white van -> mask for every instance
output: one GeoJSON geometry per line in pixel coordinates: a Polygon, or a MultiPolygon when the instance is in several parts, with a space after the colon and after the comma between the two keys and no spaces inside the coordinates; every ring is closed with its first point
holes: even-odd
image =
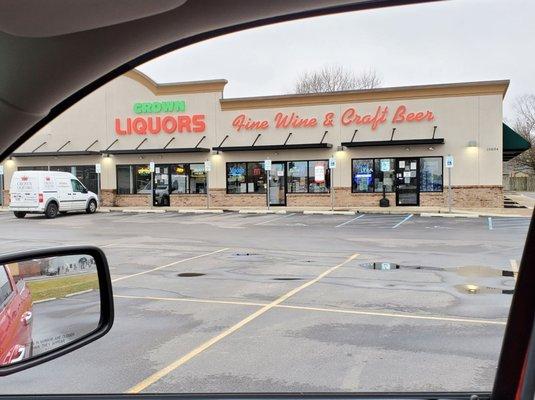
{"type": "Polygon", "coordinates": [[[15,171],[12,177],[10,187],[10,202],[9,209],[12,210],[17,218],[23,218],[28,213],[44,213],[47,218],[55,218],[58,213],[65,213],[69,211],[85,211],[88,213],[93,213],[97,210],[98,204],[98,198],[96,194],[87,190],[83,184],[71,173],[51,171],[15,171]]]}

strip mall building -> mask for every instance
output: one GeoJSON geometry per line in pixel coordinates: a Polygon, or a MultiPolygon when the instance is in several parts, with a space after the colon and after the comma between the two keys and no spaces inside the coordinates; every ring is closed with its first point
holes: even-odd
{"type": "MultiPolygon", "coordinates": [[[[509,81],[461,83],[363,90],[323,94],[293,95],[228,99],[223,97],[226,80],[218,80],[158,85],[139,72],[132,71],[104,86],[81,101],[31,138],[4,162],[4,182],[9,181],[14,170],[44,169],[71,171],[92,191],[99,190],[103,204],[109,206],[145,206],[206,207],[208,191],[211,207],[265,207],[268,196],[271,206],[330,207],[332,187],[335,208],[348,208],[378,205],[384,190],[392,206],[447,206],[448,176],[444,164],[447,156],[452,156],[451,181],[454,207],[503,207],[502,176],[502,160],[523,150],[522,144],[507,148],[505,141],[513,143],[519,138],[502,123],[502,104],[509,81]],[[264,160],[271,160],[269,196],[267,190],[264,160]],[[329,168],[329,159],[334,159],[336,168],[329,168]],[[513,140],[503,139],[508,134],[513,140]]],[[[8,183],[4,186],[5,199],[9,198],[8,183]]]]}

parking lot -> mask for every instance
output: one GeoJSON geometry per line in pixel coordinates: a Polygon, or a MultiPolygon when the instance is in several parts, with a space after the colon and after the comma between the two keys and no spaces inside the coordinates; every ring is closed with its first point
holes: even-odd
{"type": "Polygon", "coordinates": [[[7,212],[0,213],[0,234],[3,252],[62,245],[91,244],[102,247],[109,260],[114,287],[116,322],[111,332],[101,340],[54,361],[1,380],[0,393],[211,392],[437,391],[490,390],[521,254],[530,219],[499,217],[463,218],[423,217],[410,214],[305,215],[298,213],[257,215],[233,213],[192,215],[173,212],[158,214],[109,213],[68,215],[50,221],[41,216],[28,216],[20,221],[7,212]]]}

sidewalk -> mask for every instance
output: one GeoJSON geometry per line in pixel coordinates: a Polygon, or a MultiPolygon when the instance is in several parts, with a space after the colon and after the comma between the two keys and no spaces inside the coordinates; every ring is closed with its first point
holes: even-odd
{"type": "MultiPolygon", "coordinates": [[[[375,214],[412,214],[426,216],[438,216],[475,217],[479,216],[484,217],[490,216],[501,217],[531,217],[534,209],[526,208],[481,208],[459,209],[452,208],[452,212],[448,213],[448,208],[444,207],[406,207],[392,206],[387,208],[375,207],[361,207],[339,208],[334,208],[334,214],[354,214],[358,213],[375,214]]],[[[281,214],[306,212],[308,214],[320,213],[325,214],[331,214],[331,207],[270,207],[269,211],[266,207],[262,208],[254,207],[235,207],[213,208],[161,207],[101,207],[97,212],[156,213],[172,212],[181,213],[212,214],[217,214],[225,212],[235,212],[257,214],[281,214]]],[[[0,207],[0,212],[6,212],[10,210],[6,207],[0,207]]]]}

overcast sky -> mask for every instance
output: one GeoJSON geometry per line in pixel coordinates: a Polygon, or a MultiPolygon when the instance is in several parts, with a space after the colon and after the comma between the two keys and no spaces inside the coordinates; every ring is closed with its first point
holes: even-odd
{"type": "Polygon", "coordinates": [[[502,79],[511,80],[505,103],[504,113],[509,119],[513,117],[512,103],[517,96],[535,92],[535,0],[452,0],[451,1],[341,14],[278,24],[228,35],[197,44],[168,54],[138,68],[158,83],[225,78],[229,81],[224,93],[225,98],[290,93],[298,76],[304,71],[313,71],[325,65],[342,65],[356,72],[374,68],[382,78],[382,86],[397,86],[502,79]]]}

